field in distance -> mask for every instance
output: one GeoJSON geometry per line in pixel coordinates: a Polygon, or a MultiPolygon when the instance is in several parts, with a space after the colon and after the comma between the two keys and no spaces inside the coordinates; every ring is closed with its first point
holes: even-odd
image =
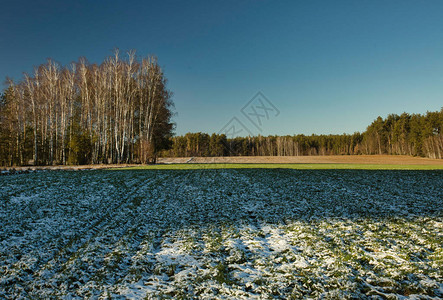
{"type": "Polygon", "coordinates": [[[31,170],[72,170],[95,169],[194,169],[220,169],[263,168],[307,169],[355,169],[378,170],[443,170],[443,159],[434,159],[410,156],[390,155],[337,155],[333,156],[238,156],[216,157],[196,157],[158,158],[157,164],[152,165],[138,164],[106,164],[84,165],[76,165],[34,166],[10,167],[3,167],[4,171],[13,169],[18,171],[31,170]]]}
{"type": "Polygon", "coordinates": [[[443,159],[434,159],[401,155],[330,155],[328,156],[236,156],[214,157],[195,157],[167,158],[159,158],[158,163],[253,163],[262,164],[266,163],[303,164],[340,164],[344,163],[351,164],[381,164],[404,165],[439,165],[443,166],[443,159]]]}
{"type": "Polygon", "coordinates": [[[224,168],[229,169],[233,168],[237,169],[244,168],[275,168],[298,169],[379,169],[379,170],[388,169],[430,170],[443,169],[443,160],[408,156],[378,155],[345,155],[341,156],[254,156],[242,157],[238,156],[224,157],[194,157],[172,158],[158,158],[158,165],[145,165],[131,166],[131,168],[140,169],[204,169],[208,168],[215,169],[220,169],[224,168]]]}

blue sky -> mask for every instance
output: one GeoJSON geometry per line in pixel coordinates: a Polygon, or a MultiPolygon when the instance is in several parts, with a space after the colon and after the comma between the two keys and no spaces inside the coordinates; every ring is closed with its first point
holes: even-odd
{"type": "Polygon", "coordinates": [[[91,62],[101,62],[116,47],[122,50],[136,49],[139,56],[150,54],[157,55],[169,81],[168,86],[174,93],[177,129],[177,135],[189,132],[219,132],[232,117],[236,117],[255,134],[259,133],[239,111],[260,90],[280,111],[279,115],[263,122],[261,134],[324,134],[362,131],[379,115],[384,117],[390,113],[422,113],[439,110],[443,105],[443,1],[261,1],[71,1],[5,1],[0,12],[0,80],[8,76],[19,80],[23,72],[32,72],[33,67],[45,62],[49,57],[65,65],[83,56],[91,62]]]}

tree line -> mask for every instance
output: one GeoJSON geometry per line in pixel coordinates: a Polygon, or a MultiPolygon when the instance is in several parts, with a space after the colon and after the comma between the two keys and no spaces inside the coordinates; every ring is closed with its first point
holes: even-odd
{"type": "Polygon", "coordinates": [[[26,74],[18,83],[7,78],[7,87],[0,98],[0,165],[28,165],[123,163],[144,163],[154,160],[159,150],[169,145],[173,127],[171,120],[173,103],[171,99],[171,92],[167,89],[165,76],[155,57],[151,56],[140,59],[136,57],[135,51],[129,51],[123,58],[117,49],[113,54],[105,59],[101,64],[90,64],[83,58],[67,66],[62,66],[50,59],[46,63],[36,67],[32,75],[26,74]]]}
{"type": "Polygon", "coordinates": [[[361,133],[334,135],[307,135],[238,137],[230,139],[223,134],[189,133],[183,136],[172,137],[172,149],[162,151],[160,155],[170,157],[211,156],[227,156],[231,155],[250,156],[290,156],[313,155],[344,155],[377,154],[408,155],[442,159],[443,153],[443,107],[439,112],[428,112],[424,115],[404,113],[400,115],[391,114],[384,118],[379,117],[367,127],[366,131],[361,133]]]}
{"type": "Polygon", "coordinates": [[[198,156],[227,156],[232,155],[253,156],[347,155],[364,154],[388,154],[421,156],[441,159],[443,155],[443,110],[422,114],[390,114],[386,118],[378,117],[363,133],[327,135],[262,136],[227,138],[224,134],[188,133],[183,136],[173,136],[172,109],[172,93],[167,89],[165,76],[155,57],[136,58],[135,51],[130,51],[122,58],[116,49],[113,54],[105,59],[101,64],[90,64],[83,58],[67,66],[62,66],[50,59],[46,63],[36,67],[32,75],[26,74],[17,82],[7,78],[7,86],[0,98],[0,165],[8,166],[17,165],[89,164],[108,163],[145,163],[155,161],[157,156],[181,157],[198,156]]]}

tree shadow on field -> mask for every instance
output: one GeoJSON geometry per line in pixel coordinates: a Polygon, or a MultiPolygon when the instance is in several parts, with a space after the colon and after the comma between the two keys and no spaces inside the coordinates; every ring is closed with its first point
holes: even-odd
{"type": "Polygon", "coordinates": [[[367,218],[380,220],[387,218],[441,217],[443,213],[443,171],[403,170],[304,170],[282,169],[212,169],[208,169],[180,170],[125,170],[117,171],[103,170],[74,172],[70,171],[57,171],[5,176],[0,179],[6,183],[14,184],[15,188],[8,190],[7,184],[0,192],[5,200],[1,203],[7,209],[10,197],[22,194],[31,196],[40,195],[41,201],[33,201],[28,203],[34,219],[43,206],[49,216],[53,198],[61,196],[65,199],[70,199],[69,205],[57,206],[59,214],[77,216],[76,207],[98,211],[102,207],[108,210],[113,206],[130,212],[126,217],[140,217],[139,214],[148,214],[152,216],[148,221],[162,228],[178,228],[186,226],[202,226],[221,223],[285,223],[290,221],[334,218],[349,219],[367,218]],[[95,199],[89,203],[84,202],[85,197],[95,199]],[[23,193],[15,187],[23,186],[23,193]]]}
{"type": "Polygon", "coordinates": [[[200,170],[176,170],[134,171],[137,176],[165,176],[169,178],[152,187],[156,192],[156,196],[148,195],[139,195],[147,199],[150,209],[157,212],[167,227],[182,227],[188,225],[202,225],[224,223],[285,223],[290,221],[337,218],[344,219],[359,219],[410,218],[443,215],[443,171],[375,170],[303,170],[281,169],[204,169],[200,170]]]}
{"type": "MultiPolygon", "coordinates": [[[[316,285],[330,285],[328,277],[320,277],[313,271],[329,269],[328,256],[337,259],[336,272],[346,272],[346,281],[355,282],[360,295],[377,295],[385,290],[384,282],[378,283],[382,287],[376,291],[366,283],[368,269],[372,272],[373,265],[368,263],[368,257],[375,255],[383,248],[386,252],[400,248],[404,250],[412,267],[426,270],[441,244],[434,221],[441,222],[443,215],[443,171],[249,169],[208,169],[187,170],[54,171],[4,176],[0,177],[0,212],[2,219],[0,226],[0,252],[4,253],[3,265],[15,272],[11,266],[29,264],[0,283],[0,289],[11,295],[20,290],[19,283],[26,282],[25,289],[39,295],[44,286],[34,286],[35,280],[13,281],[28,277],[32,274],[37,281],[41,279],[39,272],[51,264],[55,267],[53,274],[64,282],[67,277],[83,269],[85,262],[100,269],[102,278],[95,278],[94,272],[82,271],[90,281],[106,279],[110,286],[117,284],[123,278],[149,278],[164,274],[172,277],[176,269],[188,268],[185,258],[204,259],[219,266],[215,280],[235,286],[233,267],[246,263],[251,256],[259,259],[268,257],[294,259],[294,263],[304,265],[312,255],[299,249],[311,248],[316,254],[327,253],[319,258],[317,269],[288,272],[304,282],[289,280],[280,295],[288,296],[295,287],[304,287],[313,277],[323,281],[316,285]],[[262,246],[255,249],[250,241],[262,246]],[[417,245],[420,251],[408,250],[417,245]],[[304,254],[303,262],[295,260],[304,254]],[[175,248],[187,249],[178,253],[175,248]],[[181,258],[185,259],[182,264],[176,261],[181,258]],[[201,252],[202,247],[211,252],[201,252]]],[[[408,271],[398,280],[394,291],[405,295],[410,292],[401,290],[419,281],[408,271]]],[[[393,270],[399,266],[391,263],[391,258],[380,258],[393,270]]],[[[442,296],[431,286],[428,295],[442,296]]],[[[376,278],[385,276],[383,271],[375,270],[376,278]]],[[[76,286],[68,286],[66,290],[78,292],[76,286]]],[[[279,268],[281,261],[275,261],[273,268],[279,268]]],[[[277,288],[282,277],[275,277],[277,288]]],[[[342,282],[344,277],[337,275],[337,282],[342,282]]],[[[205,274],[213,274],[214,270],[207,269],[205,274]]],[[[198,285],[195,280],[186,286],[198,285]]],[[[213,280],[206,276],[201,280],[213,280]]],[[[168,280],[164,288],[171,286],[168,280]]],[[[302,293],[311,291],[307,287],[302,293]]]]}

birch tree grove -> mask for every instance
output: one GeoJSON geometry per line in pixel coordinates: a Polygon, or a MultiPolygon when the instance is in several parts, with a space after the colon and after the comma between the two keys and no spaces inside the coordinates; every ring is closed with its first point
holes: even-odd
{"type": "Polygon", "coordinates": [[[64,67],[51,60],[36,68],[33,75],[25,74],[23,79],[19,82],[8,81],[0,103],[0,165],[28,165],[123,163],[145,163],[155,160],[158,151],[167,146],[172,135],[173,125],[171,121],[173,104],[171,99],[172,93],[166,89],[166,80],[156,58],[151,56],[138,60],[133,50],[123,55],[117,50],[101,64],[90,64],[83,57],[77,62],[64,67]]]}

